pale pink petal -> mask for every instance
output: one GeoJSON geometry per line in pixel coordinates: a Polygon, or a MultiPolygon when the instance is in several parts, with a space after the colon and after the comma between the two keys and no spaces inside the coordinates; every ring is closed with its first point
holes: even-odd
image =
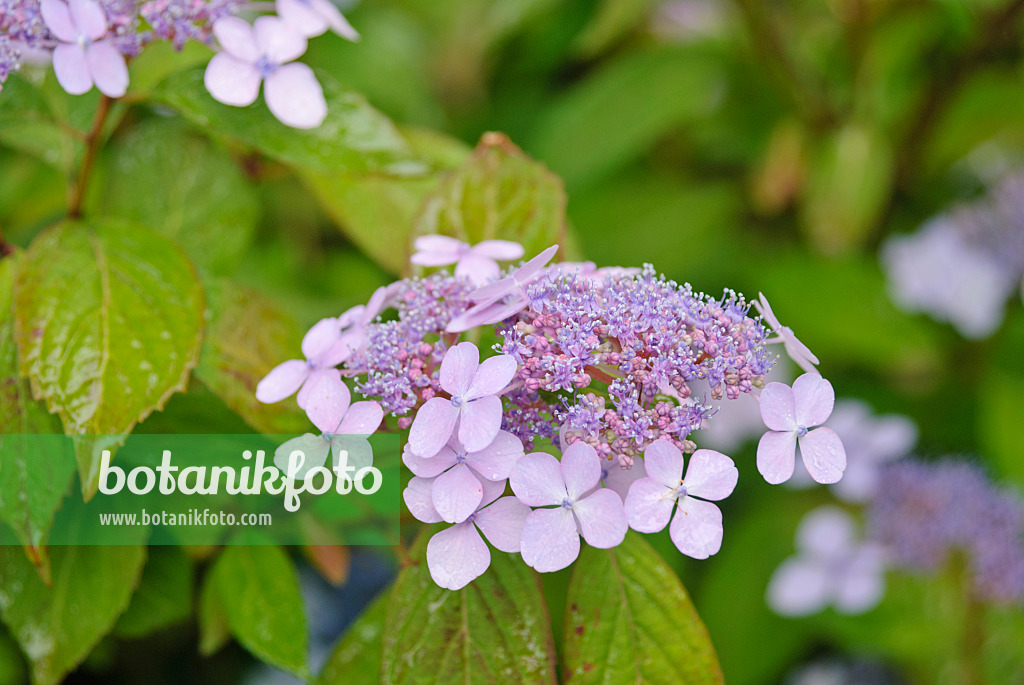
{"type": "Polygon", "coordinates": [[[233,106],[247,106],[253,103],[258,96],[261,79],[259,71],[249,63],[236,58],[226,53],[219,53],[211,58],[204,75],[204,83],[211,96],[221,103],[233,106]]]}
{"type": "Polygon", "coordinates": [[[102,37],[107,31],[107,20],[102,8],[95,0],[68,0],[68,4],[71,18],[79,32],[94,42],[102,37]]]}
{"type": "Polygon", "coordinates": [[[262,55],[273,64],[281,65],[296,59],[306,51],[307,41],[301,32],[280,17],[272,16],[262,16],[253,21],[253,30],[256,42],[262,55]]]}
{"type": "Polygon", "coordinates": [[[486,571],[490,563],[490,552],[473,523],[464,522],[435,534],[428,542],[426,556],[429,570],[432,578],[440,587],[450,590],[459,590],[486,571]]]}
{"type": "Polygon", "coordinates": [[[831,383],[816,373],[808,373],[800,376],[793,383],[792,389],[795,400],[795,420],[797,424],[807,427],[818,426],[824,423],[832,413],[835,399],[834,391],[831,383]]]}
{"type": "Polygon", "coordinates": [[[849,555],[854,547],[856,536],[856,527],[853,518],[840,508],[833,506],[821,506],[806,514],[801,521],[796,532],[796,545],[799,550],[822,560],[834,560],[841,559],[849,555]]]}
{"type": "Polygon", "coordinates": [[[521,554],[525,563],[540,572],[553,572],[567,567],[578,557],[580,549],[580,539],[576,523],[571,510],[563,507],[558,507],[551,509],[537,509],[530,513],[525,520],[521,540],[521,554]]]}
{"type": "Polygon", "coordinates": [[[68,43],[76,43],[79,37],[79,29],[73,23],[68,5],[61,0],[42,0],[40,7],[43,20],[52,33],[61,41],[68,43]]]}
{"type": "Polygon", "coordinates": [[[762,419],[767,427],[774,431],[787,431],[794,430],[797,426],[795,416],[795,403],[793,391],[790,387],[782,383],[774,382],[767,384],[760,395],[760,408],[762,419]]]}
{"type": "Polygon", "coordinates": [[[93,43],[87,47],[85,52],[90,74],[98,89],[105,95],[112,98],[120,98],[126,93],[129,81],[129,75],[124,56],[118,51],[110,40],[105,40],[93,43]]]}
{"type": "Polygon", "coordinates": [[[383,410],[377,402],[371,401],[362,401],[352,404],[344,416],[339,427],[335,432],[339,434],[350,435],[369,436],[375,433],[383,420],[383,410]]]}
{"type": "Polygon", "coordinates": [[[310,67],[301,63],[291,63],[277,68],[265,79],[264,96],[267,105],[272,114],[285,125],[300,129],[309,129],[319,127],[326,117],[327,107],[321,86],[310,67]]]}
{"type": "Polygon", "coordinates": [[[526,518],[531,513],[531,509],[514,497],[504,497],[477,512],[474,518],[474,522],[489,542],[498,549],[504,552],[512,553],[519,552],[522,532],[526,518]]]}
{"type": "Polygon", "coordinates": [[[715,504],[685,496],[678,504],[678,508],[669,527],[671,540],[682,553],[696,559],[704,559],[718,552],[721,547],[723,535],[721,511],[715,504]]]}
{"type": "Polygon", "coordinates": [[[644,454],[645,469],[649,477],[670,489],[675,489],[680,483],[682,478],[684,461],[680,450],[667,440],[658,440],[648,446],[644,454]]]}
{"type": "Polygon", "coordinates": [[[767,327],[773,330],[777,330],[780,326],[780,322],[775,315],[767,299],[763,293],[759,293],[759,300],[753,303],[754,306],[762,315],[767,327]]]}
{"type": "Polygon", "coordinates": [[[688,494],[704,499],[717,501],[726,498],[733,492],[738,480],[738,472],[732,459],[716,451],[705,449],[699,449],[691,456],[684,481],[688,494]]]}
{"type": "Polygon", "coordinates": [[[807,372],[815,372],[815,365],[820,364],[819,360],[804,343],[802,343],[788,327],[784,327],[780,332],[784,342],[784,348],[788,356],[803,370],[807,372]]]}
{"type": "Polygon", "coordinates": [[[340,375],[331,374],[321,377],[312,383],[304,408],[309,418],[317,428],[326,433],[336,433],[351,403],[351,394],[346,384],[341,380],[340,375]]]}
{"type": "Polygon", "coordinates": [[[323,34],[328,28],[327,20],[313,9],[309,1],[297,0],[276,0],[275,9],[279,16],[306,36],[311,37],[323,34]]]}
{"type": "Polygon", "coordinates": [[[486,240],[475,245],[471,248],[471,252],[477,255],[488,257],[495,260],[506,261],[515,260],[520,258],[524,255],[524,250],[523,246],[516,242],[504,240],[486,240]]]}
{"type": "Polygon", "coordinates": [[[420,236],[415,240],[414,247],[416,251],[412,256],[410,261],[414,264],[430,267],[449,265],[457,262],[460,256],[467,251],[469,246],[465,243],[449,236],[435,235],[420,236]]]}
{"type": "Polygon", "coordinates": [[[882,600],[885,590],[884,566],[880,556],[867,551],[855,556],[842,576],[836,590],[835,605],[838,611],[848,614],[861,614],[873,608],[882,600]]]}
{"type": "Polygon", "coordinates": [[[347,310],[338,317],[339,328],[343,330],[347,329],[363,319],[365,315],[366,305],[355,305],[347,310]]]}
{"type": "Polygon", "coordinates": [[[417,476],[428,478],[436,477],[451,467],[456,463],[456,453],[450,446],[446,445],[435,455],[428,458],[419,457],[412,452],[407,444],[402,454],[403,463],[417,476]]]}
{"type": "Polygon", "coordinates": [[[797,558],[791,558],[782,563],[772,575],[767,592],[768,603],[778,614],[785,616],[806,616],[822,610],[829,603],[832,592],[832,585],[827,569],[820,564],[797,558]]]}
{"type": "Polygon", "coordinates": [[[297,393],[296,400],[299,407],[305,409],[307,405],[309,396],[312,389],[324,378],[340,378],[340,370],[332,368],[320,368],[312,371],[297,393]]]}
{"type": "Polygon", "coordinates": [[[475,370],[471,383],[466,393],[466,399],[473,399],[484,396],[497,394],[506,388],[513,378],[517,370],[517,363],[511,355],[498,355],[484,360],[475,370]]]}
{"type": "Polygon", "coordinates": [[[443,389],[454,396],[465,396],[468,391],[479,366],[479,351],[473,343],[463,342],[449,349],[442,360],[439,375],[440,384],[443,389]]]}
{"type": "Polygon", "coordinates": [[[561,505],[567,494],[562,478],[559,462],[555,457],[546,453],[539,452],[526,455],[518,459],[510,474],[510,485],[517,498],[525,504],[532,507],[552,505],[561,505]]]}
{"type": "Polygon", "coordinates": [[[520,439],[507,431],[499,431],[492,443],[482,450],[466,454],[466,463],[485,479],[493,481],[504,480],[508,478],[512,468],[518,459],[524,455],[523,445],[520,439]]]}
{"type": "Polygon", "coordinates": [[[531,282],[544,268],[547,264],[555,255],[559,249],[559,245],[553,245],[542,252],[527,262],[514,273],[514,280],[521,286],[531,282]]]}
{"type": "Polygon", "coordinates": [[[617,460],[602,460],[602,480],[605,487],[617,493],[623,501],[627,498],[629,489],[633,483],[648,476],[642,458],[635,458],[632,467],[627,469],[621,468],[617,460]]]}
{"type": "Polygon", "coordinates": [[[93,84],[88,68],[84,50],[79,44],[62,43],[55,47],[53,53],[53,67],[58,82],[64,90],[70,94],[77,95],[87,92],[91,89],[93,84]]]}
{"type": "Polygon", "coordinates": [[[643,478],[635,482],[630,488],[624,502],[624,509],[630,527],[639,532],[648,533],[655,533],[661,531],[668,523],[675,505],[674,491],[652,478],[643,478]]]}
{"type": "Polygon", "coordinates": [[[341,334],[338,319],[333,316],[319,320],[306,334],[302,340],[301,347],[303,355],[309,360],[315,360],[339,340],[341,334]]]}
{"type": "Polygon", "coordinates": [[[410,450],[416,455],[428,458],[438,453],[447,442],[451,436],[460,412],[447,398],[434,397],[427,401],[418,411],[411,427],[408,442],[410,450]]]}
{"type": "Polygon", "coordinates": [[[470,300],[479,303],[492,303],[498,299],[519,289],[515,281],[512,277],[507,277],[483,286],[473,291],[470,295],[470,300]]]}
{"type": "Polygon", "coordinates": [[[837,434],[831,428],[821,427],[813,430],[798,440],[804,465],[817,483],[828,484],[837,482],[841,479],[847,463],[845,451],[842,443],[837,434]]]}
{"type": "Polygon", "coordinates": [[[319,435],[308,433],[287,441],[278,447],[275,451],[273,462],[283,475],[297,481],[304,481],[311,470],[316,467],[325,465],[330,449],[330,444],[319,435]]]}
{"type": "Polygon", "coordinates": [[[445,521],[452,523],[462,522],[476,511],[481,502],[483,495],[482,485],[474,473],[464,464],[457,464],[436,478],[432,493],[432,500],[435,508],[445,521]]]}
{"type": "Polygon", "coordinates": [[[315,360],[319,366],[326,367],[336,366],[342,362],[348,360],[354,352],[360,349],[368,341],[364,331],[349,330],[348,332],[340,333],[336,341],[320,354],[315,360]]]}
{"type": "Polygon", "coordinates": [[[485,479],[478,479],[482,487],[483,491],[481,502],[478,506],[478,509],[482,509],[496,500],[504,494],[506,489],[507,481],[503,480],[497,481],[492,481],[485,479]]]}
{"type": "Polygon", "coordinates": [[[564,482],[568,497],[571,501],[576,501],[583,495],[597,486],[601,475],[601,463],[596,451],[592,446],[583,442],[575,442],[564,451],[560,464],[561,478],[564,482]]]}
{"type": "Polygon", "coordinates": [[[621,498],[611,490],[599,489],[575,503],[572,509],[577,518],[583,539],[592,547],[606,549],[616,546],[622,542],[629,526],[621,498]]]}
{"type": "Polygon", "coordinates": [[[255,394],[258,401],[265,403],[275,403],[290,396],[296,392],[309,375],[309,368],[305,361],[299,360],[289,360],[279,365],[272,370],[258,383],[255,394]]]}
{"type": "Polygon", "coordinates": [[[357,41],[361,38],[358,33],[351,25],[334,4],[328,0],[310,0],[312,6],[318,14],[325,18],[333,31],[340,36],[351,41],[357,41]]]}
{"type": "Polygon", "coordinates": [[[498,264],[492,259],[481,255],[468,254],[459,259],[454,273],[456,277],[466,279],[477,285],[482,285],[497,278],[500,272],[498,264]]]}
{"type": "Polygon", "coordinates": [[[443,520],[439,513],[435,510],[432,501],[432,488],[434,480],[417,477],[413,477],[403,492],[403,498],[409,511],[416,519],[426,523],[437,523],[443,520]]]}
{"type": "Polygon", "coordinates": [[[257,61],[261,53],[252,26],[243,20],[233,16],[218,18],[214,23],[212,30],[219,44],[225,53],[243,62],[253,63],[257,61]]]}
{"type": "Polygon", "coordinates": [[[769,484],[778,484],[786,481],[792,476],[795,466],[796,435],[792,432],[767,431],[760,439],[757,450],[757,469],[769,484]]]}
{"type": "Polygon", "coordinates": [[[393,305],[391,299],[393,295],[393,289],[389,286],[382,286],[376,289],[365,306],[362,316],[358,319],[363,326],[373,322],[380,315],[382,311],[393,305]]]}
{"type": "Polygon", "coordinates": [[[502,415],[502,404],[499,397],[491,395],[467,402],[462,406],[458,434],[459,439],[468,451],[478,451],[483,449],[494,440],[501,427],[502,415]]]}

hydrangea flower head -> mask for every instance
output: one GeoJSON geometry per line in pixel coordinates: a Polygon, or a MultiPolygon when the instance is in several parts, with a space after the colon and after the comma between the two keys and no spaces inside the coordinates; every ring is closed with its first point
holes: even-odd
{"type": "Polygon", "coordinates": [[[418,237],[415,242],[416,251],[410,259],[413,264],[429,267],[444,266],[455,264],[455,276],[467,279],[476,286],[481,286],[497,278],[500,272],[498,261],[509,261],[521,258],[524,253],[523,247],[518,243],[502,240],[487,240],[472,246],[462,241],[446,236],[436,235],[418,237]]]}
{"type": "Polygon", "coordinates": [[[89,91],[95,85],[104,95],[115,98],[123,96],[128,88],[129,76],[124,57],[120,54],[108,35],[108,25],[107,18],[99,3],[93,0],[41,0],[41,12],[47,26],[59,42],[53,52],[54,72],[62,88],[70,94],[82,94],[89,91]]]}
{"type": "Polygon", "coordinates": [[[712,502],[726,498],[731,494],[738,480],[738,472],[731,458],[714,451],[703,449],[697,451],[691,456],[686,476],[683,478],[684,462],[680,449],[663,439],[652,444],[645,453],[644,463],[648,476],[638,480],[631,485],[625,501],[625,508],[630,527],[640,532],[651,533],[662,531],[671,519],[670,536],[676,546],[685,555],[699,559],[704,559],[720,551],[723,537],[722,515],[720,509],[712,502]]]}
{"type": "Polygon", "coordinates": [[[841,478],[846,467],[846,456],[843,444],[834,430],[821,426],[831,415],[835,400],[832,385],[816,373],[807,373],[796,379],[791,387],[781,383],[769,383],[760,394],[761,415],[769,431],[762,436],[757,449],[757,468],[768,483],[775,484],[785,482],[794,474],[796,448],[798,444],[804,464],[814,480],[820,483],[835,483],[841,478]]]}
{"type": "Polygon", "coordinates": [[[343,340],[338,318],[326,318],[321,320],[310,329],[303,338],[301,347],[305,360],[290,360],[282,363],[269,372],[258,384],[256,390],[256,398],[262,403],[274,403],[284,399],[298,392],[298,405],[304,408],[309,390],[323,378],[338,374],[335,367],[345,359],[351,351],[347,340],[343,340]]]}

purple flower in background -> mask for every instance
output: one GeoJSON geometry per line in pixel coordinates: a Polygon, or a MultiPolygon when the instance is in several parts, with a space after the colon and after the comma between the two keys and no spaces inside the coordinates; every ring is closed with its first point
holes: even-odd
{"type": "Polygon", "coordinates": [[[795,453],[798,443],[804,464],[814,480],[820,483],[834,483],[841,479],[846,466],[846,454],[842,443],[835,431],[824,427],[809,430],[823,424],[831,415],[834,404],[834,392],[831,384],[816,373],[806,373],[795,380],[792,388],[781,383],[769,383],[760,394],[761,415],[769,431],[762,436],[757,449],[757,468],[768,483],[775,484],[785,482],[792,476],[795,465],[795,453]]]}
{"type": "Polygon", "coordinates": [[[796,535],[797,555],[786,560],[775,571],[768,586],[767,597],[768,603],[777,613],[787,616],[804,616],[819,612],[828,606],[833,606],[842,613],[857,614],[870,610],[882,600],[885,587],[885,557],[881,548],[877,544],[857,542],[854,522],[850,515],[837,507],[825,506],[808,513],[801,522],[796,535]]]}
{"type": "Polygon", "coordinates": [[[498,393],[505,389],[516,373],[516,362],[510,355],[501,355],[479,362],[479,351],[475,345],[465,342],[451,348],[445,355],[440,368],[440,385],[452,398],[432,397],[420,408],[412,424],[409,437],[409,447],[413,454],[427,458],[437,455],[458,427],[458,439],[468,451],[479,451],[488,446],[496,437],[501,427],[502,405],[498,393]]]}
{"type": "Polygon", "coordinates": [[[630,527],[640,532],[651,533],[662,531],[671,519],[670,536],[676,546],[683,554],[698,559],[704,559],[720,551],[723,537],[722,517],[720,509],[708,500],[716,501],[729,497],[738,481],[738,472],[731,458],[714,451],[703,449],[696,451],[690,459],[687,475],[683,478],[684,460],[680,450],[667,441],[660,440],[648,447],[645,453],[645,466],[648,476],[633,483],[625,500],[625,508],[630,527]]]}
{"type": "Polygon", "coordinates": [[[139,7],[139,14],[149,25],[156,36],[162,39],[171,41],[176,49],[181,50],[187,41],[193,40],[207,44],[211,43],[212,25],[219,19],[233,13],[241,3],[240,0],[148,0],[139,7]]]}
{"type": "Polygon", "coordinates": [[[411,258],[411,262],[421,266],[432,267],[456,264],[455,276],[467,279],[475,285],[480,286],[497,278],[500,272],[498,261],[509,261],[519,259],[524,253],[523,247],[517,243],[503,240],[487,240],[472,246],[462,241],[446,236],[436,235],[418,237],[415,242],[416,251],[411,258]]]}
{"type": "Polygon", "coordinates": [[[237,17],[224,17],[214,22],[213,31],[223,51],[212,58],[205,72],[205,86],[215,99],[227,105],[247,106],[256,101],[262,82],[267,106],[275,117],[288,126],[305,129],[318,127],[326,117],[327,109],[322,89],[313,72],[307,65],[292,62],[306,51],[307,39],[296,29],[278,17],[264,16],[256,19],[252,26],[237,17]]]}
{"type": "Polygon", "coordinates": [[[517,459],[525,454],[521,441],[513,435],[505,431],[499,431],[494,440],[484,449],[477,451],[467,451],[454,437],[435,455],[429,458],[417,457],[407,446],[403,453],[403,461],[416,476],[424,478],[435,478],[436,485],[432,492],[432,504],[445,522],[454,523],[463,521],[479,507],[483,493],[482,481],[505,481],[517,459]]]}
{"type": "Polygon", "coordinates": [[[68,4],[60,0],[42,0],[41,12],[47,26],[60,43],[53,50],[53,64],[55,75],[62,88],[70,94],[82,94],[89,91],[94,85],[105,95],[114,98],[123,96],[127,89],[129,78],[127,67],[124,59],[110,39],[104,39],[108,32],[108,22],[101,6],[93,0],[69,0],[68,4]]]}
{"type": "Polygon", "coordinates": [[[842,442],[847,458],[847,467],[841,480],[832,485],[832,491],[841,499],[848,502],[867,502],[877,490],[881,470],[886,464],[906,455],[912,450],[917,440],[917,428],[913,421],[907,417],[893,414],[874,416],[866,403],[855,400],[839,400],[826,426],[834,430],[842,442]]]}
{"type": "Polygon", "coordinates": [[[789,327],[782,326],[763,293],[759,293],[759,300],[753,303],[777,337],[766,340],[766,344],[781,342],[788,356],[806,372],[814,372],[819,360],[795,335],[789,327]]]}
{"type": "Polygon", "coordinates": [[[535,509],[527,516],[522,532],[521,551],[524,562],[541,572],[557,571],[570,565],[579,555],[581,534],[590,546],[610,549],[623,541],[628,526],[621,499],[614,491],[598,488],[601,472],[601,466],[595,449],[584,443],[574,443],[564,452],[560,463],[554,456],[544,453],[533,453],[520,458],[510,473],[510,486],[520,502],[535,509]]]}
{"type": "Polygon", "coordinates": [[[524,289],[543,272],[544,268],[559,250],[557,245],[548,248],[530,260],[506,277],[482,287],[473,292],[470,297],[476,304],[464,313],[450,322],[446,330],[450,332],[462,332],[478,326],[497,323],[506,319],[524,309],[531,302],[524,289]]]}
{"type": "Polygon", "coordinates": [[[345,18],[335,5],[329,0],[276,0],[275,7],[279,16],[308,37],[318,36],[330,29],[338,35],[351,41],[357,41],[360,37],[358,33],[345,18]]]}

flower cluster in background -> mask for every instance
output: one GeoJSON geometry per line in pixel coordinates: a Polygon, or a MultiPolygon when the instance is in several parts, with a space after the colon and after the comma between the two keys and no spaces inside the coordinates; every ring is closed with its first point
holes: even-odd
{"type": "MultiPolygon", "coordinates": [[[[520,553],[525,563],[543,573],[568,567],[578,556],[582,542],[603,549],[620,544],[629,528],[649,534],[667,528],[680,552],[698,560],[717,553],[723,541],[722,512],[715,503],[733,494],[740,470],[729,456],[711,449],[698,449],[699,431],[716,420],[713,402],[758,402],[767,428],[758,457],[758,468],[770,483],[784,482],[793,472],[798,448],[807,471],[821,483],[836,483],[846,468],[846,452],[834,430],[820,426],[833,411],[833,386],[812,369],[818,359],[777,320],[763,295],[755,317],[743,297],[729,290],[719,299],[659,276],[649,264],[642,269],[598,269],[592,264],[550,263],[558,249],[555,245],[517,267],[501,270],[497,262],[521,258],[524,249],[514,243],[494,240],[471,246],[449,237],[427,236],[418,239],[412,262],[423,267],[454,266],[452,270],[406,279],[378,290],[367,304],[316,324],[302,341],[303,360],[284,361],[257,386],[257,399],[273,403],[294,394],[320,432],[291,440],[279,449],[274,463],[285,469],[289,452],[301,446],[316,466],[326,461],[335,435],[372,434],[380,424],[409,432],[402,459],[413,475],[403,494],[410,513],[422,522],[451,524],[428,541],[427,562],[434,581],[449,589],[462,588],[490,566],[489,544],[502,551],[520,553]],[[765,380],[777,359],[768,350],[777,342],[809,370],[791,386],[765,380]],[[364,399],[354,403],[346,378],[364,399]]],[[[285,473],[304,479],[306,470],[285,473]]]]}
{"type": "Polygon", "coordinates": [[[179,50],[189,41],[201,42],[219,51],[206,66],[205,85],[212,96],[224,104],[245,107],[255,102],[262,87],[267,107],[282,123],[297,128],[314,128],[322,123],[328,111],[321,86],[310,67],[294,61],[306,52],[307,39],[330,30],[352,41],[359,36],[330,0],[277,0],[274,15],[257,17],[251,24],[235,15],[262,11],[267,3],[247,3],[237,0],[0,0],[0,89],[11,71],[18,70],[26,53],[51,58],[55,76],[65,92],[78,95],[96,88],[111,99],[124,96],[130,83],[127,62],[154,41],[170,42],[179,50]]]}

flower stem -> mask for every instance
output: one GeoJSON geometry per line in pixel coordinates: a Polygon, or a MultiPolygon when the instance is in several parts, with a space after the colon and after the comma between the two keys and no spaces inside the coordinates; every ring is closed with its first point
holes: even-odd
{"type": "Polygon", "coordinates": [[[102,136],[102,132],[113,101],[110,97],[102,94],[90,129],[85,138],[85,152],[75,181],[71,190],[68,207],[68,216],[73,219],[81,218],[83,204],[102,136]]]}
{"type": "Polygon", "coordinates": [[[962,594],[963,610],[960,640],[961,682],[967,685],[984,685],[986,681],[984,670],[985,624],[985,606],[978,596],[975,590],[967,559],[960,555],[954,562],[958,584],[962,594]]]}

